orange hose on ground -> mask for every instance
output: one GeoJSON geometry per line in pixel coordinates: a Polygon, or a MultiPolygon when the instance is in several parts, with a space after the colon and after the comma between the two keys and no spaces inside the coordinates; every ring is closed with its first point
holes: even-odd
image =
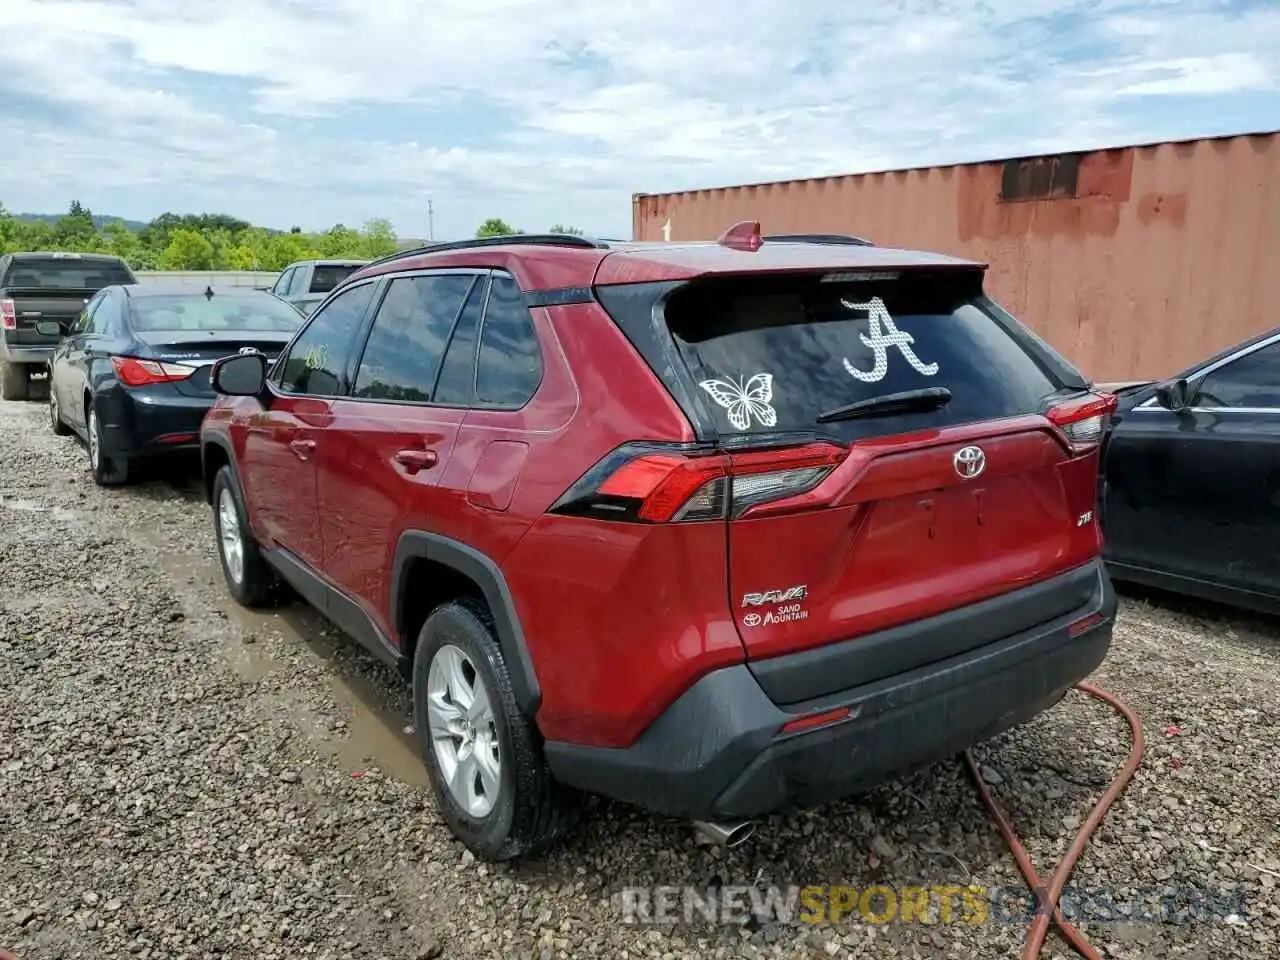
{"type": "Polygon", "coordinates": [[[1129,722],[1132,735],[1132,747],[1123,768],[1086,819],[1065,855],[1053,872],[1046,888],[1031,862],[1029,855],[1007,818],[997,805],[970,752],[963,754],[967,769],[985,807],[1007,842],[1025,879],[1036,895],[1038,902],[1036,915],[1028,930],[1021,960],[1039,960],[1048,932],[1051,919],[1062,935],[1084,960],[1102,960],[1101,955],[1091,946],[1078,929],[1062,916],[1058,901],[1075,865],[1110,806],[1126,787],[1141,763],[1144,747],[1141,723],[1136,713],[1117,697],[1090,684],[1082,682],[1076,685],[1077,689],[1112,706],[1129,722]]]}

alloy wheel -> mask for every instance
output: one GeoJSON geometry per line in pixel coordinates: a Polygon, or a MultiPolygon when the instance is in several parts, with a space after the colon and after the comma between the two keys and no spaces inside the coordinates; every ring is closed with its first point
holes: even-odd
{"type": "Polygon", "coordinates": [[[101,453],[100,448],[99,423],[96,411],[91,408],[88,415],[88,449],[91,465],[95,470],[99,469],[101,453]]]}
{"type": "Polygon", "coordinates": [[[430,665],[427,686],[429,732],[435,757],[453,799],[472,817],[483,818],[491,812],[497,802],[501,778],[501,760],[497,727],[489,694],[482,678],[467,655],[455,645],[444,645],[435,654],[430,665]]]}
{"type": "Polygon", "coordinates": [[[227,570],[234,583],[241,584],[244,573],[244,547],[237,508],[231,491],[224,486],[218,498],[217,521],[220,548],[227,570]]]}

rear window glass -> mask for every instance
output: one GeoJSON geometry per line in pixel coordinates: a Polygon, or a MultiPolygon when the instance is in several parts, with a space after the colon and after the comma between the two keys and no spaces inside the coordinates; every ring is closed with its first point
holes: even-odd
{"type": "Polygon", "coordinates": [[[817,430],[846,440],[1036,412],[1063,384],[1018,342],[1019,331],[1009,318],[999,320],[982,295],[980,274],[953,271],[951,275],[907,275],[893,279],[827,282],[818,276],[703,280],[675,292],[666,305],[665,321],[697,383],[692,395],[704,405],[721,435],[817,430]],[[951,400],[939,409],[819,423],[819,415],[851,404],[897,393],[940,387],[950,390],[951,400]]]}
{"type": "Polygon", "coordinates": [[[114,284],[132,284],[134,279],[122,264],[109,261],[86,261],[50,257],[46,259],[23,259],[13,261],[0,284],[7,288],[91,290],[95,291],[114,284]]]}
{"type": "Polygon", "coordinates": [[[203,294],[179,295],[134,296],[131,301],[131,326],[137,331],[263,331],[292,332],[300,327],[304,319],[298,311],[286,303],[268,294],[253,297],[222,294],[207,297],[203,294]]]}
{"type": "Polygon", "coordinates": [[[318,293],[328,293],[337,287],[342,280],[361,268],[356,265],[316,265],[313,270],[309,292],[313,294],[318,293]]]}

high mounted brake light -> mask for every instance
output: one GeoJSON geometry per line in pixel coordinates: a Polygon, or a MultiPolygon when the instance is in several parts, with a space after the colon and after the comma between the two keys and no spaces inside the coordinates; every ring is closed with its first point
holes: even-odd
{"type": "Polygon", "coordinates": [[[112,356],[111,360],[118,379],[127,386],[134,387],[184,380],[196,372],[196,367],[183,364],[168,363],[123,356],[112,356]]]}
{"type": "Polygon", "coordinates": [[[1117,408],[1119,399],[1113,394],[1089,393],[1052,406],[1045,413],[1049,421],[1061,430],[1071,444],[1073,453],[1082,453],[1101,441],[1107,421],[1117,408]]]}
{"type": "Polygon", "coordinates": [[[807,492],[817,486],[847,454],[846,448],[820,443],[796,447],[728,453],[681,445],[629,444],[616,450],[591,469],[552,506],[551,512],[641,523],[686,522],[740,517],[756,505],[772,503],[807,492]]]}

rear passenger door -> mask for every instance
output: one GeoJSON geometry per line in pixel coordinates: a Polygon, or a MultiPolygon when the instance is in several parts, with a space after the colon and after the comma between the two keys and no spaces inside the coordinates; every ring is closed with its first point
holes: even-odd
{"type": "Polygon", "coordinates": [[[93,316],[106,297],[106,293],[100,291],[87,304],[70,329],[66,337],[55,349],[52,362],[50,389],[56,392],[61,414],[65,422],[82,431],[86,420],[84,407],[85,379],[83,370],[84,346],[84,337],[88,333],[93,316]]]}
{"type": "MultiPolygon", "coordinates": [[[[446,350],[459,317],[473,324],[484,302],[485,270],[443,270],[391,277],[367,327],[363,348],[354,362],[351,393],[333,404],[333,420],[318,465],[319,500],[325,549],[325,570],[336,586],[362,606],[388,638],[393,634],[384,614],[389,598],[388,576],[399,535],[405,529],[446,530],[457,496],[441,484],[464,412],[462,407],[436,402],[436,389],[446,350]]],[[[339,624],[359,636],[361,624],[339,624]]]]}
{"type": "MultiPolygon", "coordinates": [[[[577,410],[578,397],[565,370],[557,367],[556,383],[532,403],[543,384],[545,360],[534,320],[517,283],[511,276],[495,271],[479,330],[455,341],[468,348],[457,352],[455,372],[447,388],[442,376],[441,395],[448,389],[458,390],[457,399],[470,405],[450,466],[450,483],[459,487],[464,507],[455,518],[456,537],[500,563],[537,516],[521,514],[516,498],[517,488],[536,490],[544,478],[525,474],[532,450],[540,451],[535,461],[554,471],[557,458],[554,447],[564,437],[563,428],[577,410]],[[470,375],[462,373],[463,354],[474,351],[470,375]]],[[[544,488],[541,493],[547,503],[557,495],[544,488]]],[[[456,360],[451,345],[449,361],[456,360]]]]}

